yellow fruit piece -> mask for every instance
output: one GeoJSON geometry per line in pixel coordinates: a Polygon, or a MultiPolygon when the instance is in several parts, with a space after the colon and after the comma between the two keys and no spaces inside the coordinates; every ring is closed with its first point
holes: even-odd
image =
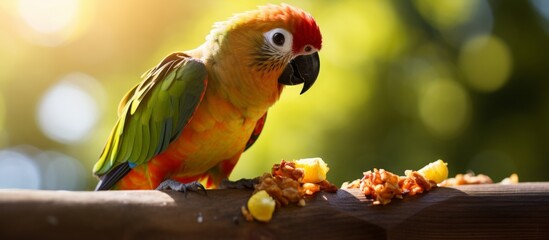
{"type": "Polygon", "coordinates": [[[256,220],[266,222],[270,221],[276,206],[276,202],[265,190],[261,190],[250,197],[247,204],[248,209],[250,213],[256,220]]]}
{"type": "Polygon", "coordinates": [[[317,183],[326,180],[326,175],[329,170],[326,163],[320,158],[308,158],[306,159],[295,160],[296,168],[300,168],[304,170],[304,176],[302,182],[317,183]]]}
{"type": "Polygon", "coordinates": [[[435,182],[438,184],[448,178],[448,170],[447,163],[446,163],[441,160],[437,160],[437,161],[430,163],[419,170],[417,171],[421,174],[426,178],[435,182]]]}

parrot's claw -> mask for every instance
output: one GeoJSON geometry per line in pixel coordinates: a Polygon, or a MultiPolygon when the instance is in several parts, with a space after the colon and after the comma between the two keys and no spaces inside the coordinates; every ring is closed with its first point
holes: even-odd
{"type": "Polygon", "coordinates": [[[205,195],[207,194],[206,190],[202,184],[197,181],[195,181],[188,183],[183,183],[170,179],[168,179],[160,183],[160,185],[155,189],[158,190],[171,190],[185,193],[185,197],[186,196],[188,191],[196,192],[201,191],[203,191],[205,195]]]}
{"type": "Polygon", "coordinates": [[[227,179],[223,179],[219,187],[221,189],[254,189],[254,185],[259,183],[259,178],[255,178],[251,179],[242,178],[242,179],[235,181],[231,181],[227,179]]]}

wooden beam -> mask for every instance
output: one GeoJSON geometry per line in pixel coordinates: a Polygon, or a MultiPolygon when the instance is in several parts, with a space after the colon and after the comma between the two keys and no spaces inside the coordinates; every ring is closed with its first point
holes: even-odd
{"type": "Polygon", "coordinates": [[[251,190],[211,190],[206,193],[194,193],[184,194],[175,192],[147,191],[72,192],[66,191],[0,190],[0,239],[178,239],[182,238],[195,239],[303,239],[456,239],[545,239],[549,238],[549,183],[522,183],[513,185],[500,185],[496,184],[463,186],[452,188],[438,188],[425,194],[394,201],[387,206],[373,206],[357,191],[339,190],[336,194],[322,193],[307,201],[306,207],[290,206],[278,209],[270,223],[246,222],[239,211],[251,194],[251,190]]]}

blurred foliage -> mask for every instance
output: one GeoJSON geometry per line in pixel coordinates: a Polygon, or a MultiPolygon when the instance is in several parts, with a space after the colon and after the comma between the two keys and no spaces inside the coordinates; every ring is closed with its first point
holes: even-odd
{"type": "MultiPolygon", "coordinates": [[[[315,17],[323,34],[323,48],[321,52],[321,72],[315,87],[301,97],[299,87],[288,87],[278,103],[271,109],[265,130],[257,143],[243,155],[231,178],[252,177],[259,175],[281,160],[320,156],[330,165],[329,179],[336,184],[361,177],[361,172],[376,167],[402,173],[406,169],[416,169],[440,157],[449,163],[450,175],[469,170],[490,175],[496,182],[515,171],[523,181],[549,181],[549,151],[544,142],[549,135],[549,72],[546,68],[549,45],[549,4],[544,0],[511,1],[462,0],[458,1],[417,0],[411,1],[381,0],[331,1],[325,0],[287,2],[305,9],[315,17]]],[[[195,48],[202,42],[215,21],[223,20],[235,13],[251,9],[267,1],[157,1],[14,0],[0,2],[0,149],[0,187],[21,186],[55,189],[89,189],[97,182],[91,175],[91,170],[115,121],[118,101],[139,79],[140,75],[170,52],[195,48]],[[26,178],[26,174],[37,174],[42,183],[27,185],[10,184],[26,178]],[[21,170],[29,167],[23,161],[35,162],[36,167],[23,174],[21,170]]]]}

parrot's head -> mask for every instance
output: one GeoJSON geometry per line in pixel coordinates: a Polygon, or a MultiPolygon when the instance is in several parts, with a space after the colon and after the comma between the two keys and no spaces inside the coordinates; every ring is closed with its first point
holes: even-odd
{"type": "Polygon", "coordinates": [[[253,80],[258,81],[264,86],[276,86],[281,91],[284,85],[304,84],[301,93],[306,92],[314,83],[319,73],[320,64],[318,53],[322,46],[322,37],[318,26],[310,14],[298,8],[286,4],[262,6],[255,10],[235,15],[228,21],[218,25],[224,28],[223,41],[230,42],[232,54],[241,56],[238,61],[231,64],[241,64],[258,77],[253,80]]]}

